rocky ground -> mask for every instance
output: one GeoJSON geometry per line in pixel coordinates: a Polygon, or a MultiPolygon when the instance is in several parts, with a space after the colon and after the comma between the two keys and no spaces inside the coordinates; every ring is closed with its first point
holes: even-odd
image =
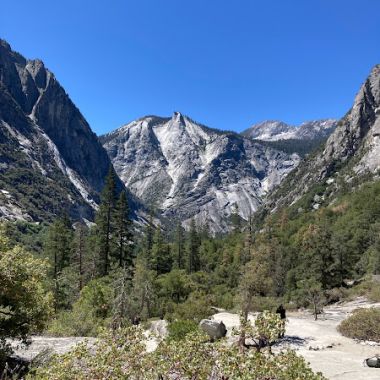
{"type": "MultiPolygon", "coordinates": [[[[380,379],[380,369],[367,367],[362,363],[366,359],[380,353],[380,346],[372,342],[359,342],[342,336],[336,329],[340,322],[344,319],[355,309],[359,307],[380,307],[380,304],[372,304],[362,297],[354,301],[340,305],[338,304],[325,308],[324,314],[320,316],[319,320],[315,321],[313,316],[307,311],[298,311],[287,314],[288,320],[286,327],[286,334],[283,340],[274,347],[274,352],[288,348],[294,349],[309,362],[313,370],[322,372],[328,379],[351,380],[365,379],[370,380],[380,379]]],[[[231,329],[239,323],[238,315],[224,312],[214,315],[214,319],[223,321],[230,333],[231,329]]]]}
{"type": "MultiPolygon", "coordinates": [[[[359,342],[343,337],[336,329],[339,323],[344,319],[355,309],[359,307],[380,307],[380,303],[372,304],[362,297],[354,301],[342,304],[336,304],[325,308],[323,315],[316,322],[308,311],[300,311],[287,313],[288,320],[286,328],[286,334],[283,340],[274,346],[273,351],[277,351],[289,348],[294,349],[308,361],[314,370],[322,372],[328,379],[335,380],[376,380],[380,379],[380,369],[366,367],[363,363],[365,359],[380,353],[380,345],[372,342],[359,342]]],[[[63,338],[33,337],[33,342],[27,350],[21,347],[16,347],[16,353],[25,359],[31,359],[38,353],[48,347],[59,353],[65,352],[84,338],[63,338]]],[[[239,324],[239,318],[237,314],[225,312],[219,312],[212,317],[216,320],[223,321],[229,331],[227,335],[231,341],[231,329],[239,324]]],[[[161,320],[152,322],[150,329],[154,334],[162,336],[166,334],[166,322],[161,320]]],[[[149,351],[154,350],[158,342],[156,338],[147,338],[147,347],[149,351]]]]}

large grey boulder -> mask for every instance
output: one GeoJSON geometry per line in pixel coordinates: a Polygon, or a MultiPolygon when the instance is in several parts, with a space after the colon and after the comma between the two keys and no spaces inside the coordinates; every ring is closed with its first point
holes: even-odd
{"type": "Polygon", "coordinates": [[[366,363],[368,367],[376,368],[380,368],[380,358],[376,356],[368,359],[366,359],[366,363]]]}
{"type": "Polygon", "coordinates": [[[219,339],[226,336],[227,332],[226,326],[225,326],[223,322],[220,322],[208,319],[202,319],[199,325],[202,330],[203,331],[210,336],[211,339],[214,340],[219,339]]]}

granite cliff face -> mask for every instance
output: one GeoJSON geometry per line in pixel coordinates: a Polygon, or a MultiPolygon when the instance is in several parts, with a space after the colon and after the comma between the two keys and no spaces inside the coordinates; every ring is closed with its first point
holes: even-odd
{"type": "Polygon", "coordinates": [[[234,133],[226,133],[208,128],[175,111],[172,118],[162,118],[154,116],[148,116],[132,122],[100,138],[108,153],[119,176],[132,193],[141,199],[145,204],[160,210],[162,216],[180,218],[186,225],[192,217],[200,224],[207,223],[213,232],[220,232],[228,229],[230,215],[236,210],[242,218],[247,219],[262,203],[263,197],[281,181],[299,163],[299,156],[295,154],[291,155],[267,147],[234,133]]]}
{"type": "Polygon", "coordinates": [[[361,87],[349,112],[338,122],[335,130],[321,148],[303,161],[291,175],[287,177],[281,185],[268,199],[268,204],[271,208],[294,203],[303,195],[308,192],[312,195],[313,189],[318,185],[318,190],[315,194],[314,208],[318,208],[319,203],[328,202],[334,198],[334,194],[344,186],[348,187],[360,184],[362,179],[377,178],[380,167],[380,65],[376,65],[372,70],[369,76],[361,87]]]}
{"type": "Polygon", "coordinates": [[[5,41],[0,40],[0,218],[10,219],[43,220],[51,218],[55,214],[67,210],[75,217],[91,217],[97,202],[99,192],[103,186],[104,179],[111,164],[107,154],[84,118],[54,76],[40,60],[28,60],[12,50],[5,41]]]}

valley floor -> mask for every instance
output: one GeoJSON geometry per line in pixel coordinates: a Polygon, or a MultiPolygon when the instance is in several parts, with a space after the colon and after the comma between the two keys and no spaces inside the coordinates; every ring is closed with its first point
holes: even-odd
{"type": "MultiPolygon", "coordinates": [[[[324,313],[317,322],[308,311],[300,311],[287,313],[288,320],[285,338],[273,347],[274,352],[288,348],[294,349],[309,362],[313,370],[322,372],[330,380],[380,380],[380,369],[364,367],[363,361],[368,358],[380,353],[380,346],[370,342],[360,343],[348,338],[343,337],[336,329],[340,322],[344,319],[355,309],[359,307],[369,307],[373,306],[380,307],[380,304],[371,304],[363,298],[358,298],[357,300],[343,304],[336,304],[325,308],[324,313]]],[[[27,350],[21,349],[16,350],[17,354],[25,358],[30,359],[45,348],[49,347],[60,354],[85,338],[60,338],[34,337],[32,345],[27,350]]],[[[214,315],[213,319],[223,321],[228,330],[228,336],[230,340],[234,339],[231,335],[232,327],[239,325],[239,318],[237,314],[221,312],[214,315]]],[[[152,322],[152,329],[157,333],[164,331],[163,321],[152,322]]],[[[156,339],[147,341],[148,350],[154,350],[157,343],[156,339]]]]}

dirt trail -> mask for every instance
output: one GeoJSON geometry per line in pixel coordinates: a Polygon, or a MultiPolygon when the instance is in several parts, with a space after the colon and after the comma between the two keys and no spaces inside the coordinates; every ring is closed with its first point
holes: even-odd
{"type": "MultiPolygon", "coordinates": [[[[343,337],[336,329],[340,322],[348,316],[352,311],[358,307],[380,307],[380,304],[370,304],[363,297],[352,302],[341,305],[336,305],[325,308],[325,312],[318,321],[314,321],[314,318],[307,312],[299,312],[287,313],[288,321],[286,328],[286,335],[282,342],[273,347],[273,351],[290,348],[295,350],[309,362],[313,370],[322,372],[328,379],[335,380],[380,380],[380,369],[364,367],[363,363],[364,359],[380,353],[380,345],[372,346],[366,344],[358,343],[351,339],[343,337]]],[[[214,314],[214,319],[223,321],[229,330],[240,323],[237,315],[225,312],[214,314]]]]}

